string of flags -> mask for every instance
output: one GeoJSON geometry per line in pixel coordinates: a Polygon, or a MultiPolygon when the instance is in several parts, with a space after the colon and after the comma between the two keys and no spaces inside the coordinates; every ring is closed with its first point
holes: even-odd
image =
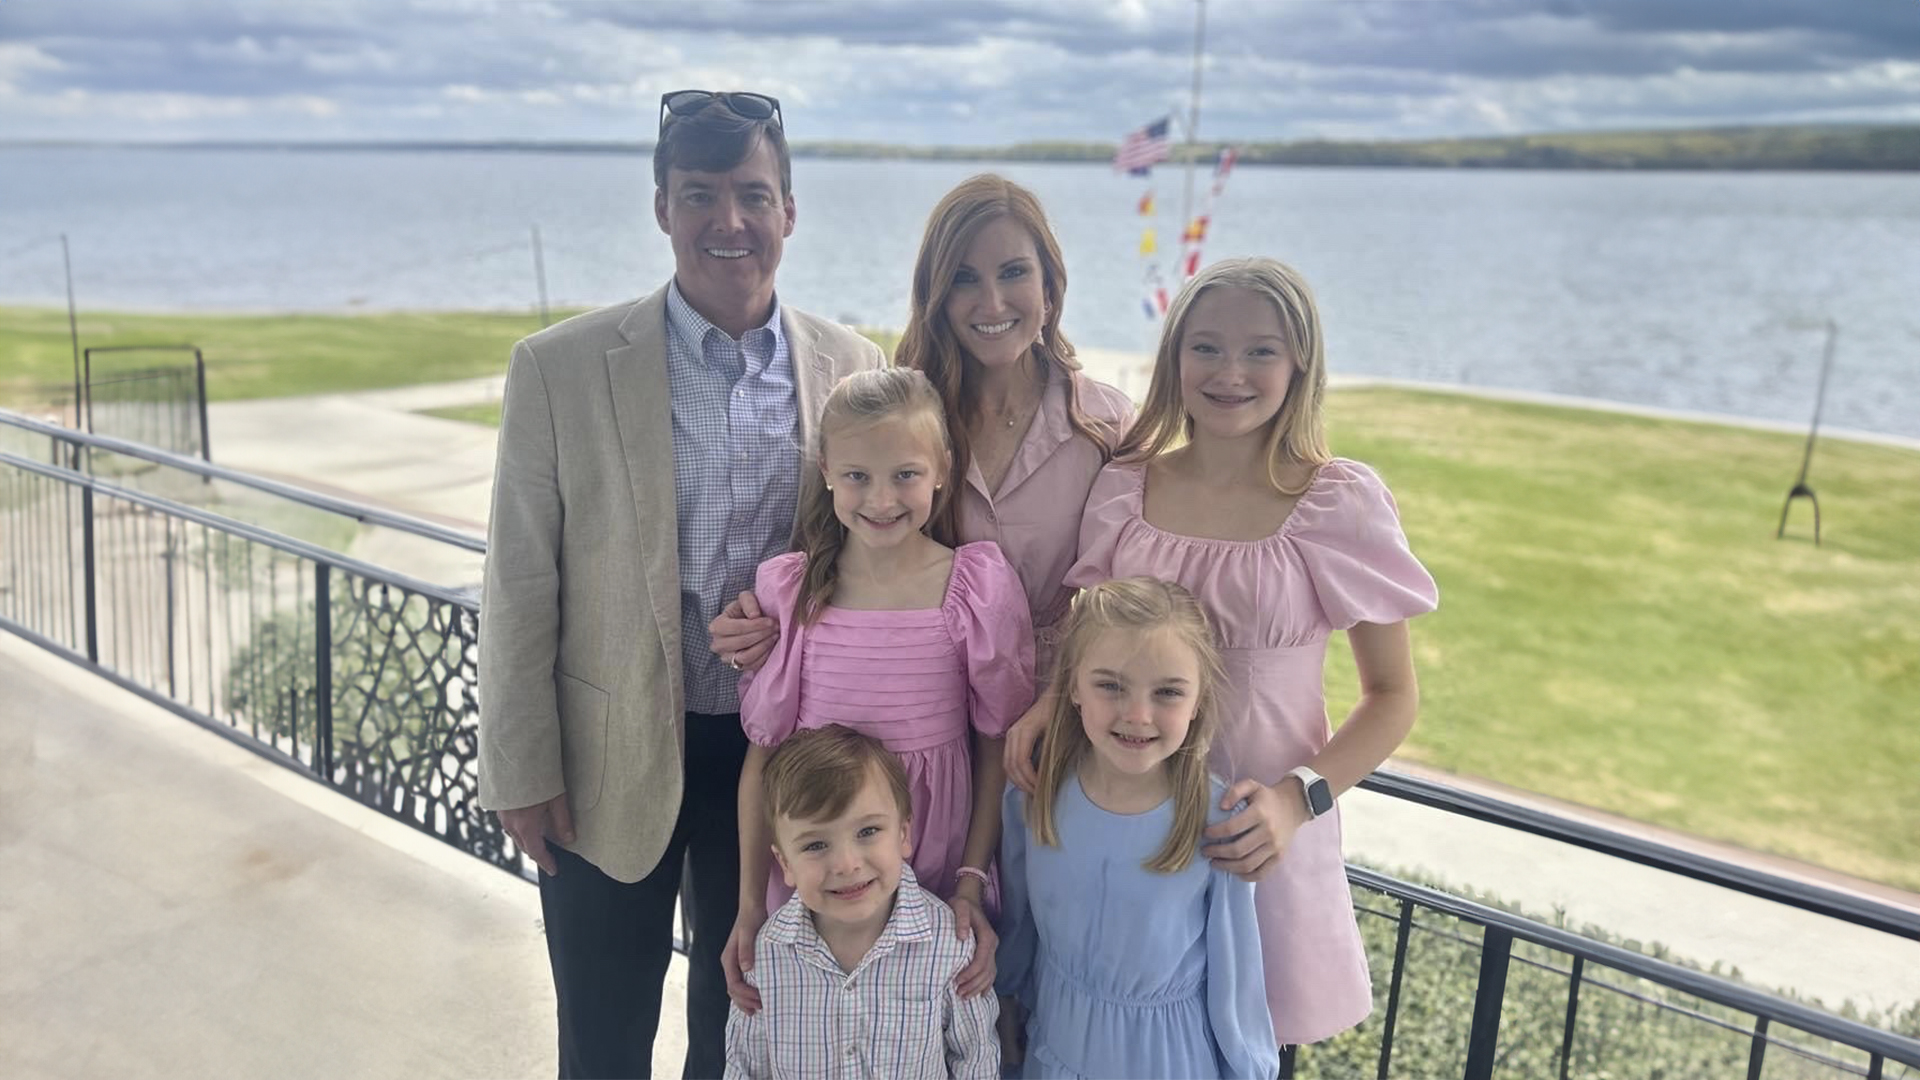
{"type": "MultiPolygon", "coordinates": [[[[1137,203],[1137,215],[1145,219],[1138,249],[1144,263],[1142,304],[1147,319],[1163,317],[1169,305],[1169,292],[1157,261],[1158,243],[1154,222],[1158,203],[1151,179],[1151,165],[1170,159],[1170,117],[1162,117],[1127,134],[1113,159],[1114,169],[1147,179],[1148,184],[1137,203]]],[[[1197,274],[1214,207],[1237,158],[1235,147],[1221,149],[1204,206],[1180,231],[1179,279],[1184,280],[1197,274]]]]}

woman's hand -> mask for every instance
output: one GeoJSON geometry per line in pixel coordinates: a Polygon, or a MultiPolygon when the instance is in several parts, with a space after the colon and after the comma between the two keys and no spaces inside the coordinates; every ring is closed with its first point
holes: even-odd
{"type": "Polygon", "coordinates": [[[1229,810],[1244,800],[1247,805],[1225,821],[1205,829],[1207,843],[1203,850],[1215,867],[1250,882],[1258,882],[1276,867],[1299,828],[1308,820],[1303,791],[1296,779],[1289,777],[1272,787],[1244,778],[1231,786],[1222,800],[1220,809],[1229,810]]]}
{"type": "Polygon", "coordinates": [[[752,592],[746,591],[728,605],[709,625],[711,650],[738,671],[755,671],[763,664],[778,637],[778,630],[774,619],[763,614],[752,592]]]}
{"type": "Polygon", "coordinates": [[[956,936],[963,941],[972,936],[975,942],[973,957],[955,976],[954,985],[961,997],[973,997],[992,990],[996,973],[995,960],[998,939],[978,899],[963,886],[947,903],[955,914],[956,936]]]}
{"type": "Polygon", "coordinates": [[[1033,763],[1034,752],[1044,733],[1053,704],[1053,696],[1044,693],[1008,730],[1004,736],[1003,759],[1007,778],[1024,793],[1032,796],[1037,785],[1038,775],[1033,763]]]}
{"type": "Polygon", "coordinates": [[[764,909],[750,909],[743,905],[738,912],[734,926],[722,950],[721,960],[729,997],[741,1012],[749,1014],[757,1012],[761,1007],[761,999],[757,989],[745,980],[745,973],[754,966],[754,951],[758,933],[768,917],[764,909]]]}

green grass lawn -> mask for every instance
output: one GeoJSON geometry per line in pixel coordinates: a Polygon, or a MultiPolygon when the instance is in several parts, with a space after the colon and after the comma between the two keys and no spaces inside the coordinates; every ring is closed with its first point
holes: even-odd
{"type": "MultiPolygon", "coordinates": [[[[1823,499],[1825,546],[1815,548],[1804,502],[1796,511],[1789,540],[1773,539],[1781,502],[1799,467],[1802,440],[1797,436],[1375,388],[1332,394],[1329,421],[1335,451],[1374,464],[1396,492],[1412,543],[1442,584],[1442,609],[1414,624],[1423,718],[1403,754],[1414,761],[1920,890],[1920,453],[1823,441],[1809,478],[1823,499]]],[[[537,327],[525,314],[398,314],[334,316],[83,316],[82,344],[194,342],[208,354],[210,395],[217,399],[343,391],[500,373],[512,342],[537,327]]],[[[0,309],[0,403],[17,400],[22,387],[71,385],[64,311],[0,309]]],[[[1336,646],[1329,662],[1330,707],[1343,716],[1354,694],[1350,657],[1336,646]]],[[[498,404],[435,411],[471,422],[497,422],[498,404]]]]}
{"type": "MultiPolygon", "coordinates": [[[[513,342],[541,328],[536,315],[488,312],[404,312],[400,313],[217,315],[82,313],[77,320],[81,347],[191,344],[199,347],[207,363],[208,397],[214,401],[377,389],[504,373],[513,342]]],[[[71,397],[74,360],[66,313],[61,309],[0,307],[0,404],[42,404],[71,397]]],[[[898,335],[877,331],[868,334],[889,350],[898,335]]],[[[156,353],[156,363],[175,363],[179,358],[156,353]]],[[[577,312],[554,312],[555,322],[577,312]]]]}
{"type": "Polygon", "coordinates": [[[419,410],[422,414],[441,418],[494,427],[499,427],[502,409],[501,404],[497,401],[474,404],[419,410]]]}
{"type": "MultiPolygon", "coordinates": [[[[1333,394],[1329,422],[1335,452],[1374,464],[1395,491],[1409,537],[1442,586],[1441,610],[1413,624],[1423,716],[1403,754],[1414,761],[1920,890],[1920,453],[1829,441],[1819,444],[1810,477],[1824,508],[1823,547],[1812,544],[1810,512],[1799,503],[1785,541],[1773,538],[1782,501],[1799,468],[1802,437],[1403,391],[1369,390],[1333,394]]],[[[1335,647],[1329,663],[1330,708],[1343,717],[1355,694],[1350,654],[1335,647]]]]}
{"type": "MultiPolygon", "coordinates": [[[[537,315],[483,312],[437,313],[207,315],[82,313],[77,320],[81,347],[184,343],[199,346],[207,362],[208,396],[215,401],[392,387],[496,374],[504,371],[512,343],[540,328],[537,315]]],[[[45,387],[70,398],[74,359],[65,310],[0,308],[0,403],[46,397],[45,387]]]]}

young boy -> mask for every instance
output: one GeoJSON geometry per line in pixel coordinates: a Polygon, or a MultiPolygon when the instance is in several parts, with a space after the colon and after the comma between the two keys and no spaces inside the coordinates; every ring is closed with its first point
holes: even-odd
{"type": "Polygon", "coordinates": [[[958,939],[948,905],[921,889],[906,861],[911,852],[909,794],[902,766],[879,741],[839,726],[796,732],[777,748],[766,764],[763,782],[777,865],[796,895],[771,916],[757,935],[753,967],[745,974],[761,995],[762,1009],[751,1015],[732,1008],[726,1030],[726,1078],[998,1078],[999,1061],[994,994],[962,999],[953,988],[954,977],[972,956],[974,941],[958,939]]]}

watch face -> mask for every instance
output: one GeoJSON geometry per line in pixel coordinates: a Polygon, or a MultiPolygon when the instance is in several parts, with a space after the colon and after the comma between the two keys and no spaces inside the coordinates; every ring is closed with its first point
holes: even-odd
{"type": "Polygon", "coordinates": [[[1307,785],[1305,789],[1307,801],[1312,813],[1316,818],[1329,812],[1333,807],[1334,803],[1329,784],[1323,779],[1318,779],[1307,785]]]}

